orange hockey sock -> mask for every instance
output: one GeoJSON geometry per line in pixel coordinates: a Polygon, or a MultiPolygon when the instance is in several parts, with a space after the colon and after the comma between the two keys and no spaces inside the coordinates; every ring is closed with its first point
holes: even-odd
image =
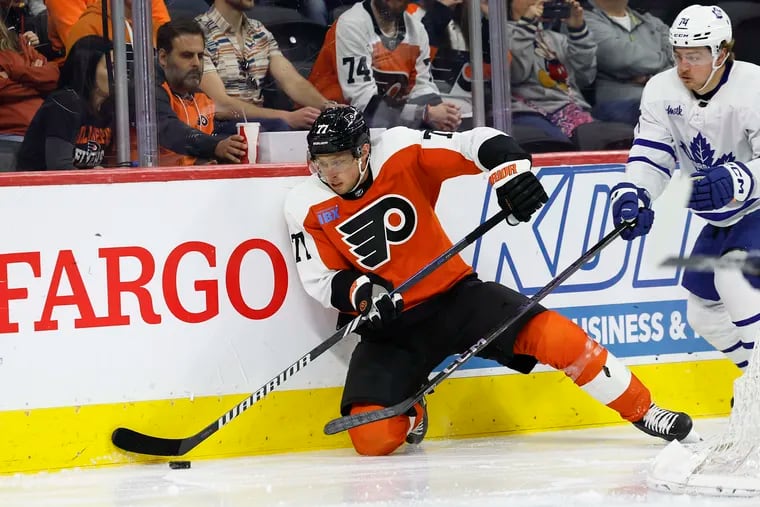
{"type": "Polygon", "coordinates": [[[531,319],[519,332],[514,349],[514,353],[532,355],[540,362],[562,371],[584,390],[596,399],[616,411],[626,420],[633,421],[640,419],[649,407],[651,399],[648,389],[616,358],[606,349],[588,337],[581,327],[554,311],[545,311],[531,319]]]}
{"type": "MultiPolygon", "coordinates": [[[[404,443],[411,424],[409,416],[402,415],[360,426],[347,430],[356,451],[360,454],[370,456],[377,456],[388,455],[404,443]]],[[[350,413],[355,414],[386,408],[380,405],[368,404],[353,404],[350,413]]]]}

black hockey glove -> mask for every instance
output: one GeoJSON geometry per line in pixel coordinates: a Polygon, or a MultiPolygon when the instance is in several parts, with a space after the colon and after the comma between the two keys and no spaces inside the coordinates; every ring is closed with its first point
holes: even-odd
{"type": "Polygon", "coordinates": [[[351,288],[350,299],[354,306],[357,312],[366,317],[367,326],[371,329],[380,329],[390,321],[398,317],[403,308],[403,300],[401,294],[390,294],[387,288],[382,285],[373,282],[365,275],[361,275],[354,283],[351,288]]]}
{"type": "MultiPolygon", "coordinates": [[[[496,191],[497,199],[501,208],[509,213],[517,220],[523,222],[528,222],[533,214],[548,201],[548,197],[542,185],[531,171],[531,161],[526,159],[509,162],[492,170],[489,176],[489,181],[496,191]]],[[[508,223],[513,224],[508,218],[508,223]]]]}

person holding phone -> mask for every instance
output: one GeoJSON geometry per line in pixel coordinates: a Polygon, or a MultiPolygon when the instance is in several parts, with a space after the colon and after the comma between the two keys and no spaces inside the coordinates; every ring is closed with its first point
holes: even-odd
{"type": "Polygon", "coordinates": [[[112,121],[114,112],[106,56],[112,49],[111,43],[98,35],[89,35],[75,42],[60,72],[57,89],[48,95],[30,123],[18,154],[17,168],[21,171],[87,169],[102,167],[113,137],[112,121]]]}
{"type": "Polygon", "coordinates": [[[572,5],[564,0],[546,0],[543,5],[543,18],[549,20],[562,20],[569,19],[572,13],[571,11],[572,5]]]}
{"type": "Polygon", "coordinates": [[[36,51],[27,37],[18,35],[7,27],[0,18],[0,172],[16,170],[16,158],[27,130],[34,116],[48,94],[56,89],[59,76],[58,66],[47,61],[45,57],[36,51]]]}
{"type": "Polygon", "coordinates": [[[596,45],[586,25],[582,6],[575,0],[510,0],[508,4],[512,59],[510,69],[512,92],[512,105],[514,124],[540,128],[548,135],[558,140],[570,142],[581,150],[615,149],[630,147],[633,137],[633,127],[622,123],[601,121],[593,116],[590,105],[583,96],[581,89],[589,86],[595,81],[597,70],[596,45]],[[561,22],[567,30],[559,31],[545,30],[543,21],[561,22]]]}

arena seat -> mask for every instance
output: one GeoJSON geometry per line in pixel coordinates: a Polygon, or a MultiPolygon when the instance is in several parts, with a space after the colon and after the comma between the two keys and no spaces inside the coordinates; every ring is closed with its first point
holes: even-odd
{"type": "Polygon", "coordinates": [[[209,4],[204,0],[166,0],[165,3],[171,19],[195,18],[197,16],[206,12],[209,8],[209,4]]]}
{"type": "MultiPolygon", "coordinates": [[[[262,22],[275,38],[282,53],[295,67],[302,76],[307,78],[320,51],[328,28],[307,18],[294,9],[266,5],[256,6],[248,11],[248,16],[262,22]]],[[[291,110],[294,105],[287,95],[279,88],[272,77],[268,75],[263,87],[264,105],[271,108],[291,110]]]]}
{"type": "Polygon", "coordinates": [[[757,45],[758,36],[760,35],[760,17],[752,17],[741,22],[735,27],[734,32],[735,45],[734,52],[737,60],[745,61],[760,65],[760,51],[757,45]]]}

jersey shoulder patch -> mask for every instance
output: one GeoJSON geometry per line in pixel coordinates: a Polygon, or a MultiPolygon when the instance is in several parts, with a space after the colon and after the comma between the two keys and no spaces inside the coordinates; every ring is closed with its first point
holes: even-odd
{"type": "Polygon", "coordinates": [[[323,184],[316,175],[311,175],[302,181],[289,192],[286,197],[284,207],[285,213],[297,220],[301,224],[303,224],[308,213],[313,206],[336,197],[336,194],[323,184]]]}

